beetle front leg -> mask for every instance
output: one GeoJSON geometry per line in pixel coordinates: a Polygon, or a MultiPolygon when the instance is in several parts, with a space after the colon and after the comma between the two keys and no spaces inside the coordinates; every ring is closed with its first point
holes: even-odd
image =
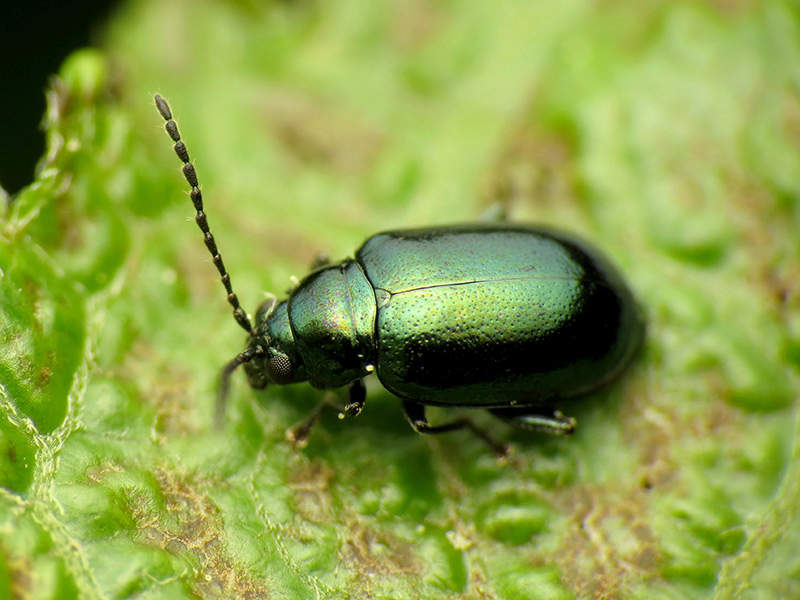
{"type": "Polygon", "coordinates": [[[348,404],[343,407],[334,400],[335,396],[329,392],[325,393],[322,400],[317,404],[309,415],[301,422],[286,430],[286,437],[289,442],[301,448],[305,446],[311,431],[318,421],[323,411],[328,407],[332,407],[338,409],[340,418],[357,416],[364,408],[366,396],[366,388],[362,379],[357,379],[350,384],[348,390],[349,397],[348,404]]]}
{"type": "Polygon", "coordinates": [[[487,444],[498,457],[505,457],[508,453],[508,446],[497,441],[487,432],[473,423],[471,419],[465,417],[437,425],[430,425],[425,414],[425,405],[408,400],[403,400],[403,407],[405,415],[411,426],[417,433],[424,434],[438,434],[465,428],[469,430],[487,444]]]}
{"type": "Polygon", "coordinates": [[[566,416],[560,411],[556,410],[550,415],[533,412],[525,412],[526,410],[531,411],[534,409],[524,409],[514,408],[512,409],[491,409],[490,412],[494,415],[515,427],[530,431],[538,431],[556,435],[569,435],[574,431],[576,424],[576,420],[572,417],[566,416]]]}
{"type": "Polygon", "coordinates": [[[335,408],[340,411],[344,410],[336,400],[336,396],[331,392],[326,392],[318,403],[307,417],[299,423],[286,430],[286,439],[294,445],[301,448],[305,446],[311,431],[318,421],[322,413],[325,409],[330,407],[335,408]]]}
{"type": "Polygon", "coordinates": [[[363,409],[365,404],[366,394],[366,388],[362,379],[357,379],[350,384],[348,388],[348,395],[349,393],[348,403],[340,414],[340,417],[353,417],[358,416],[363,409]]]}
{"type": "Polygon", "coordinates": [[[322,412],[329,403],[328,399],[324,398],[314,408],[310,414],[301,422],[287,429],[285,433],[285,437],[293,446],[301,448],[305,447],[311,431],[319,419],[322,412]]]}

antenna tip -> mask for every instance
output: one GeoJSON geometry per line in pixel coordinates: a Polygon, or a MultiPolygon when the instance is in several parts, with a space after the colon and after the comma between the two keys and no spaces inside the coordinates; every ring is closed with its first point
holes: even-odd
{"type": "Polygon", "coordinates": [[[172,116],[170,108],[167,102],[163,97],[158,94],[154,94],[154,99],[156,106],[159,112],[164,119],[168,121],[168,120],[172,119],[172,116]]]}

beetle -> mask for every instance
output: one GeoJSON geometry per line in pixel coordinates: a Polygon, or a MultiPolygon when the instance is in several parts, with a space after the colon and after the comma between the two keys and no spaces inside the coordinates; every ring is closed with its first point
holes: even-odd
{"type": "MultiPolygon", "coordinates": [[[[558,434],[571,434],[577,422],[559,410],[564,401],[592,393],[616,379],[631,362],[644,337],[644,320],[632,293],[617,269],[597,249],[569,234],[544,227],[501,223],[470,224],[390,231],[370,236],[351,258],[338,263],[320,263],[280,302],[272,295],[257,309],[254,325],[242,309],[207,222],[196,173],[166,100],[155,94],[155,103],[178,155],[196,212],[196,220],[225,288],[236,322],[249,334],[246,348],[222,368],[217,407],[218,423],[224,410],[231,374],[242,365],[253,389],[307,381],[321,390],[348,386],[348,401],[339,416],[355,417],[364,409],[366,394],[363,378],[373,372],[388,391],[400,398],[410,426],[419,433],[436,434],[467,427],[501,456],[507,449],[467,417],[433,425],[426,419],[426,406],[481,408],[518,427],[558,434]]],[[[303,443],[321,410],[322,402],[305,422],[290,432],[293,440],[303,443]]]]}

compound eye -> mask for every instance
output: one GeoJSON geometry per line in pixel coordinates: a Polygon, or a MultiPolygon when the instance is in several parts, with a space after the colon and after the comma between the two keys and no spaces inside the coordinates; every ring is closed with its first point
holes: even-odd
{"type": "Polygon", "coordinates": [[[276,384],[283,384],[291,382],[293,367],[291,361],[287,355],[278,353],[270,357],[267,363],[267,368],[269,379],[276,384]]]}

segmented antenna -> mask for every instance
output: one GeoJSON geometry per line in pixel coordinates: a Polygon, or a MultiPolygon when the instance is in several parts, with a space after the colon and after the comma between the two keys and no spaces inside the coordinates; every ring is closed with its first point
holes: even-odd
{"type": "Polygon", "coordinates": [[[204,235],[205,244],[211,255],[227,293],[227,298],[233,309],[233,315],[238,324],[249,333],[252,334],[252,326],[245,312],[240,306],[239,301],[231,286],[230,277],[227,272],[213,236],[210,231],[204,211],[201,191],[198,186],[198,181],[194,166],[190,161],[188,151],[184,143],[181,139],[177,125],[173,119],[169,105],[164,98],[157,94],[154,98],[157,109],[166,122],[165,129],[170,137],[174,142],[174,149],[177,155],[183,163],[182,171],[185,178],[191,187],[190,196],[196,210],[196,223],[204,235]]]}

